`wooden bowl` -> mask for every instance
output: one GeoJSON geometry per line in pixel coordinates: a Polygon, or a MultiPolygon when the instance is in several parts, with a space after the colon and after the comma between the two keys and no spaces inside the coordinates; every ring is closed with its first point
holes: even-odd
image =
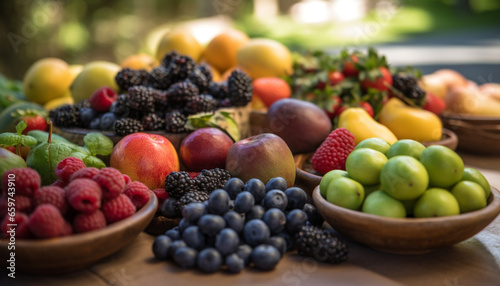
{"type": "Polygon", "coordinates": [[[458,149],[469,153],[485,155],[500,155],[500,117],[490,117],[459,114],[443,114],[442,116],[443,126],[455,132],[459,140],[458,149]]]}
{"type": "MultiPolygon", "coordinates": [[[[320,183],[322,176],[314,172],[311,163],[311,158],[314,153],[309,153],[305,154],[298,154],[294,156],[295,160],[296,168],[296,185],[304,189],[306,192],[311,193],[314,189],[320,183]]],[[[456,134],[452,131],[447,129],[443,129],[442,136],[442,140],[438,141],[430,142],[422,142],[423,146],[438,145],[442,145],[454,150],[456,149],[459,141],[456,134]]]]}
{"type": "Polygon", "coordinates": [[[429,252],[442,247],[450,246],[474,236],[494,220],[500,213],[500,192],[492,187],[487,206],[479,210],[454,216],[426,218],[391,218],[369,214],[340,207],[328,202],[322,197],[318,186],[313,192],[313,201],[318,210],[327,222],[337,231],[353,240],[380,251],[399,254],[417,254],[429,252]]]}
{"type": "MultiPolygon", "coordinates": [[[[116,252],[134,240],[138,234],[146,228],[152,219],[157,209],[157,199],[151,191],[151,196],[147,204],[140,209],[132,216],[112,224],[102,229],[58,238],[38,240],[15,240],[16,271],[35,274],[58,274],[71,272],[85,268],[94,264],[100,260],[116,252]]],[[[9,257],[11,251],[8,248],[8,242],[6,239],[0,240],[0,257],[9,257]]],[[[7,268],[6,259],[2,259],[2,265],[7,268]]]]}

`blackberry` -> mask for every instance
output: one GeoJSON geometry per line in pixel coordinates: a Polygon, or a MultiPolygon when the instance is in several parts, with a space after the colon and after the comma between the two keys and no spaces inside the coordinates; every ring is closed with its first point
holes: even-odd
{"type": "Polygon", "coordinates": [[[185,55],[179,55],[175,57],[172,57],[166,69],[169,78],[174,82],[182,81],[186,79],[190,73],[194,70],[195,65],[195,61],[190,57],[185,55]]]}
{"type": "Polygon", "coordinates": [[[167,53],[163,59],[162,60],[161,65],[166,68],[169,66],[172,60],[172,59],[176,58],[180,56],[176,51],[172,51],[168,53],[167,53]]]}
{"type": "Polygon", "coordinates": [[[138,120],[131,118],[124,118],[120,119],[115,122],[113,127],[116,134],[122,136],[138,132],[144,131],[144,128],[142,123],[138,120]]]}
{"type": "Polygon", "coordinates": [[[139,111],[134,109],[129,106],[130,100],[130,98],[128,94],[120,94],[115,102],[111,104],[110,111],[111,112],[122,118],[132,118],[139,119],[140,117],[140,113],[139,111]]]}
{"type": "Polygon", "coordinates": [[[193,183],[200,189],[198,190],[204,191],[209,193],[216,189],[224,189],[225,184],[231,177],[230,173],[224,169],[217,168],[209,170],[204,169],[197,177],[193,179],[193,183]]]}
{"type": "Polygon", "coordinates": [[[199,90],[196,85],[189,81],[181,81],[183,82],[178,82],[170,86],[170,87],[167,91],[167,100],[174,104],[183,104],[191,99],[195,96],[199,94],[199,90]]]}
{"type": "Polygon", "coordinates": [[[253,91],[250,77],[247,74],[240,70],[234,70],[229,77],[227,82],[229,99],[232,105],[237,106],[244,106],[248,104],[251,100],[253,91]]]}
{"type": "Polygon", "coordinates": [[[185,126],[185,125],[187,121],[187,117],[179,111],[175,110],[174,111],[167,113],[165,119],[165,128],[167,132],[178,133],[180,133],[186,131],[185,126]]]}
{"type": "Polygon", "coordinates": [[[205,77],[208,83],[212,82],[213,78],[212,73],[210,68],[207,63],[206,65],[205,63],[196,66],[195,69],[199,70],[205,77]]]}
{"type": "Polygon", "coordinates": [[[206,93],[208,90],[209,82],[211,81],[207,80],[207,79],[205,75],[199,68],[195,68],[193,72],[189,74],[188,78],[187,79],[197,86],[199,90],[200,93],[206,93]]]}
{"type": "Polygon", "coordinates": [[[166,92],[161,90],[156,89],[152,89],[152,93],[155,107],[155,110],[158,111],[164,112],[168,110],[169,106],[167,98],[166,92]]]}
{"type": "Polygon", "coordinates": [[[74,104],[74,108],[75,107],[79,109],[85,107],[91,107],[91,106],[90,102],[86,99],[84,99],[79,102],[74,104]]]}
{"type": "Polygon", "coordinates": [[[178,209],[182,211],[183,207],[189,204],[189,203],[198,202],[203,203],[203,202],[208,200],[209,196],[208,192],[197,190],[193,190],[183,194],[178,201],[178,209]]]}
{"type": "Polygon", "coordinates": [[[164,66],[159,66],[155,68],[150,72],[147,80],[150,85],[154,88],[164,90],[168,89],[169,87],[172,83],[172,81],[169,76],[167,70],[164,66]]]}
{"type": "Polygon", "coordinates": [[[171,197],[175,199],[179,199],[188,191],[196,190],[193,184],[193,181],[187,172],[183,171],[178,172],[172,172],[166,177],[165,182],[165,189],[169,195],[171,197]]]}
{"type": "Polygon", "coordinates": [[[64,106],[59,108],[54,111],[53,116],[54,125],[60,127],[81,127],[82,123],[80,119],[80,108],[76,105],[66,105],[64,106]]]}
{"type": "Polygon", "coordinates": [[[188,115],[195,114],[202,112],[212,112],[217,106],[218,102],[210,95],[205,95],[207,94],[203,95],[200,95],[194,96],[191,100],[187,102],[184,108],[185,113],[190,114],[188,115]]]}
{"type": "Polygon", "coordinates": [[[417,78],[411,75],[399,74],[395,74],[393,77],[393,87],[399,91],[407,98],[414,102],[417,105],[422,107],[425,102],[425,97],[426,93],[418,84],[417,78]]]}
{"type": "Polygon", "coordinates": [[[128,89],[129,101],[128,105],[132,108],[141,112],[146,113],[151,113],[155,111],[155,106],[154,102],[153,89],[149,87],[141,86],[135,86],[128,89]]]}
{"type": "Polygon", "coordinates": [[[295,235],[295,245],[300,255],[308,257],[312,257],[319,261],[324,262],[332,263],[334,264],[343,262],[347,260],[348,252],[348,248],[346,244],[327,231],[311,225],[301,226],[299,231],[295,235]]]}
{"type": "Polygon", "coordinates": [[[120,70],[115,77],[115,81],[119,87],[120,89],[125,91],[129,89],[130,87],[134,86],[143,85],[147,85],[149,74],[146,70],[136,70],[128,68],[123,68],[125,69],[120,70]]]}
{"type": "Polygon", "coordinates": [[[145,130],[150,131],[155,131],[164,130],[165,128],[165,117],[161,114],[163,113],[151,113],[143,116],[141,120],[145,130]]]}
{"type": "Polygon", "coordinates": [[[210,82],[208,89],[208,93],[218,100],[222,100],[229,97],[228,96],[227,82],[218,83],[216,82],[210,82]]]}

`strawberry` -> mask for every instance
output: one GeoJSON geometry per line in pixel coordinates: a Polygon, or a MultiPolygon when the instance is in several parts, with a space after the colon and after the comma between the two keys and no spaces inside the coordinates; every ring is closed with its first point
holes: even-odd
{"type": "Polygon", "coordinates": [[[47,121],[43,116],[36,114],[28,114],[22,117],[22,119],[27,123],[27,127],[23,130],[22,134],[27,134],[29,131],[34,130],[39,130],[46,131],[47,129],[47,121]]]}
{"type": "Polygon", "coordinates": [[[112,103],[115,102],[118,96],[116,92],[115,91],[108,87],[104,87],[99,89],[90,97],[89,102],[92,108],[97,111],[102,112],[104,112],[108,111],[112,103]]]}
{"type": "Polygon", "coordinates": [[[332,71],[328,73],[328,79],[330,86],[334,86],[338,84],[343,81],[345,77],[343,76],[345,75],[340,72],[336,71],[332,71]]]}
{"type": "Polygon", "coordinates": [[[377,69],[373,69],[366,72],[364,77],[361,81],[361,85],[364,90],[366,90],[369,88],[376,89],[381,91],[385,91],[389,90],[390,86],[392,86],[393,81],[392,76],[389,71],[386,67],[380,67],[377,69]]]}
{"type": "Polygon", "coordinates": [[[321,145],[314,153],[311,160],[313,168],[315,171],[321,174],[325,174],[330,171],[336,169],[345,170],[345,164],[347,157],[354,148],[355,146],[354,135],[344,128],[337,128],[331,132],[321,145]]]}
{"type": "Polygon", "coordinates": [[[429,92],[427,92],[425,102],[423,108],[424,109],[432,112],[436,114],[436,115],[440,115],[444,110],[446,108],[446,104],[444,100],[440,98],[429,92]]]}
{"type": "Polygon", "coordinates": [[[259,78],[253,81],[252,85],[253,87],[253,94],[263,101],[266,107],[268,108],[275,102],[281,99],[290,98],[291,94],[291,89],[287,82],[281,78],[275,77],[262,77],[264,78],[259,78]]]}
{"type": "Polygon", "coordinates": [[[356,68],[355,62],[356,63],[360,62],[359,61],[358,55],[352,54],[343,62],[343,66],[342,73],[345,77],[356,77],[359,75],[359,71],[356,68]]]}

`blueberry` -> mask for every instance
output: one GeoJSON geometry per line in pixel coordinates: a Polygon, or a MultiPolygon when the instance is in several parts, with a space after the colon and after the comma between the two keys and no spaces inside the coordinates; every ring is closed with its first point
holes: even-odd
{"type": "Polygon", "coordinates": [[[244,187],[244,191],[249,191],[254,197],[256,205],[257,204],[261,202],[264,197],[266,193],[266,191],[264,183],[258,179],[254,178],[246,182],[245,186],[244,187]]]}
{"type": "Polygon", "coordinates": [[[227,256],[228,255],[236,252],[238,248],[240,242],[239,237],[237,232],[230,228],[225,228],[218,234],[216,238],[215,247],[223,256],[227,256]]]}
{"type": "Polygon", "coordinates": [[[97,117],[93,119],[89,124],[88,128],[93,129],[99,130],[100,129],[100,125],[101,117],[97,117]]]}
{"type": "Polygon", "coordinates": [[[79,112],[80,116],[80,120],[84,125],[88,127],[92,121],[94,119],[98,116],[98,112],[92,108],[90,107],[82,107],[79,112]]]}
{"type": "Polygon", "coordinates": [[[291,234],[295,234],[300,228],[306,224],[308,218],[305,212],[301,210],[296,209],[289,212],[286,217],[286,230],[291,234]]]}
{"type": "Polygon", "coordinates": [[[182,216],[187,220],[192,223],[196,223],[200,217],[207,213],[207,209],[203,203],[195,202],[194,203],[190,203],[183,208],[182,212],[182,216]]]}
{"type": "Polygon", "coordinates": [[[245,213],[249,211],[254,206],[255,202],[254,196],[249,192],[247,191],[243,191],[237,195],[234,201],[234,210],[239,213],[245,213]]]}
{"type": "Polygon", "coordinates": [[[238,233],[240,233],[243,229],[245,222],[245,220],[244,215],[238,213],[234,211],[229,211],[225,213],[223,217],[226,223],[226,226],[232,229],[238,233]]]}
{"type": "Polygon", "coordinates": [[[179,230],[181,234],[190,226],[195,225],[191,223],[190,222],[183,218],[179,221],[179,230]]]}
{"type": "Polygon", "coordinates": [[[183,231],[182,235],[182,239],[186,242],[187,246],[191,247],[197,250],[202,250],[205,245],[205,239],[204,235],[200,231],[198,226],[189,226],[183,231]]]}
{"type": "Polygon", "coordinates": [[[277,234],[284,230],[285,228],[286,218],[284,213],[280,210],[276,208],[271,208],[265,212],[263,217],[262,219],[266,224],[269,228],[272,235],[277,234]]]}
{"type": "Polygon", "coordinates": [[[289,251],[293,249],[294,245],[294,239],[290,234],[285,231],[284,231],[280,233],[276,236],[282,237],[285,240],[286,244],[286,251],[289,251]]]}
{"type": "Polygon", "coordinates": [[[181,247],[176,250],[175,251],[173,255],[173,259],[175,263],[179,266],[183,268],[193,268],[196,264],[196,260],[198,252],[194,249],[186,246],[185,247],[181,247]]]}
{"type": "Polygon", "coordinates": [[[178,208],[177,206],[177,202],[174,198],[168,197],[163,203],[160,210],[161,215],[162,215],[168,218],[175,218],[180,217],[180,213],[178,208]]]}
{"type": "Polygon", "coordinates": [[[108,113],[103,114],[100,120],[100,129],[103,131],[113,131],[113,126],[114,124],[119,118],[116,114],[111,112],[106,112],[108,113]]]}
{"type": "Polygon", "coordinates": [[[307,203],[306,203],[302,209],[306,214],[310,223],[315,226],[320,226],[323,224],[324,220],[324,219],[319,212],[315,206],[311,204],[307,203]]]}
{"type": "Polygon", "coordinates": [[[251,246],[254,246],[265,243],[270,237],[270,232],[268,227],[262,220],[258,219],[253,219],[245,224],[243,231],[243,235],[245,242],[251,246]]]}
{"type": "Polygon", "coordinates": [[[222,189],[217,189],[210,193],[208,201],[208,213],[222,215],[226,212],[228,211],[230,198],[226,191],[222,189]]]}
{"type": "Polygon", "coordinates": [[[153,243],[152,248],[155,258],[159,260],[166,260],[168,257],[168,250],[172,243],[172,239],[165,235],[160,235],[155,238],[155,239],[153,243]]]}
{"type": "Polygon", "coordinates": [[[288,204],[288,200],[287,197],[283,191],[275,189],[268,192],[267,193],[264,198],[264,207],[267,209],[273,208],[277,208],[283,211],[285,210],[288,204]]]}
{"type": "Polygon", "coordinates": [[[244,182],[241,179],[237,178],[231,178],[226,182],[225,187],[224,187],[230,198],[233,200],[235,199],[238,193],[242,192],[245,186],[244,182]]]}
{"type": "Polygon", "coordinates": [[[264,215],[265,211],[264,207],[260,205],[254,205],[251,210],[245,214],[245,218],[247,222],[254,219],[262,219],[263,215],[264,215]]]}
{"type": "Polygon", "coordinates": [[[253,248],[247,244],[242,244],[241,246],[240,244],[236,252],[236,254],[242,259],[243,259],[245,265],[248,265],[250,261],[250,256],[252,252],[253,248]]]}
{"type": "Polygon", "coordinates": [[[278,249],[271,245],[267,245],[263,244],[254,248],[251,254],[250,260],[253,262],[255,268],[262,270],[267,270],[265,271],[272,270],[276,266],[280,259],[281,255],[278,249]]]}
{"type": "Polygon", "coordinates": [[[287,250],[287,243],[285,239],[283,237],[279,236],[273,236],[268,240],[267,244],[271,245],[275,247],[279,250],[280,254],[283,255],[287,250]]]}
{"type": "Polygon", "coordinates": [[[307,200],[307,196],[306,192],[302,189],[297,187],[292,187],[285,190],[285,195],[287,196],[288,202],[288,206],[287,204],[286,210],[301,209],[303,208],[307,200]]]}
{"type": "Polygon", "coordinates": [[[175,227],[165,232],[165,235],[169,237],[172,241],[178,240],[182,239],[181,238],[180,232],[178,227],[175,227]]]}
{"type": "Polygon", "coordinates": [[[241,272],[244,268],[245,267],[245,263],[243,259],[236,254],[235,253],[230,255],[225,258],[225,262],[227,269],[230,273],[237,273],[241,272]]]}
{"type": "Polygon", "coordinates": [[[185,242],[182,240],[176,240],[172,242],[170,248],[168,250],[168,256],[172,258],[177,249],[182,248],[180,247],[185,247],[187,246],[185,242]]]}
{"type": "Polygon", "coordinates": [[[225,226],[225,222],[223,218],[221,216],[212,214],[206,214],[201,217],[198,221],[198,225],[201,232],[207,235],[209,235],[213,236],[219,233],[225,226]]]}
{"type": "Polygon", "coordinates": [[[221,255],[216,249],[212,248],[207,248],[200,251],[200,252],[197,258],[197,263],[198,267],[202,272],[209,273],[213,273],[220,269],[220,268],[222,264],[222,257],[221,255]]]}
{"type": "Polygon", "coordinates": [[[270,190],[277,189],[284,191],[287,189],[287,183],[285,179],[281,177],[276,177],[269,180],[265,186],[266,192],[269,192],[270,190]]]}

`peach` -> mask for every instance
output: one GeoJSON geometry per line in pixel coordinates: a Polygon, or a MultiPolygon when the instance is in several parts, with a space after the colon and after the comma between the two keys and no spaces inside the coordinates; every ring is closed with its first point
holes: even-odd
{"type": "Polygon", "coordinates": [[[124,174],[128,175],[132,181],[139,181],[145,184],[149,189],[162,188],[164,187],[166,177],[171,172],[180,170],[180,165],[178,155],[172,143],[166,138],[160,135],[143,133],[133,133],[122,138],[114,147],[110,157],[110,166],[119,170],[124,174]]]}

